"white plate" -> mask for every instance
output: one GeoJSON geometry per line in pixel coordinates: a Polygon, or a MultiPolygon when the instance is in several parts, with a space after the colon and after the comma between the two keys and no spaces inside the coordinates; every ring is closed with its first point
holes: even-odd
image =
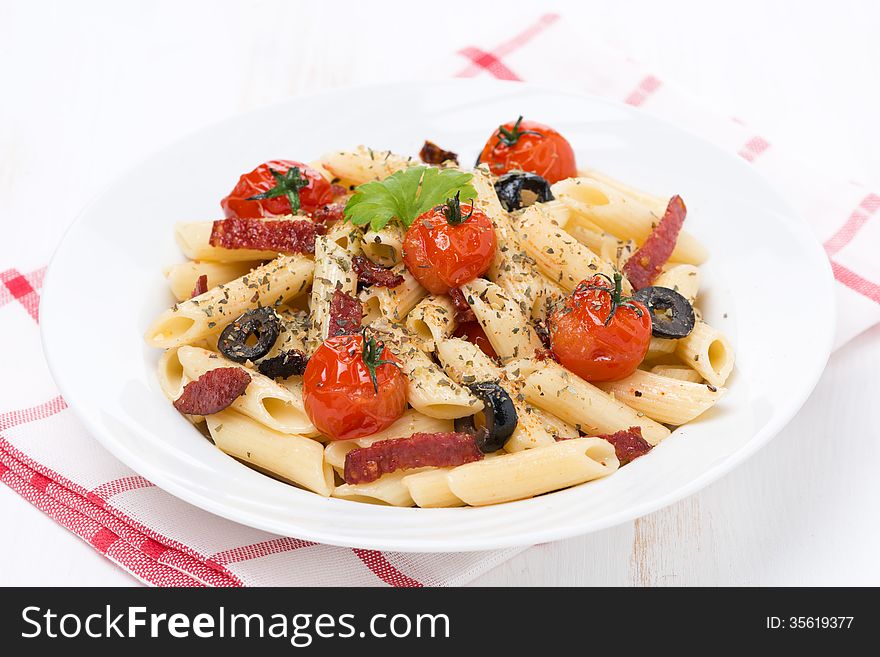
{"type": "Polygon", "coordinates": [[[832,280],[826,257],[808,229],[747,164],[682,130],[629,107],[589,97],[550,91],[519,83],[450,81],[332,91],[247,114],[204,130],[159,153],[122,177],[79,216],[59,246],[46,277],[41,313],[45,353],[66,401],[99,441],[123,462],[170,493],[218,515],[269,531],[330,544],[407,551],[464,551],[543,542],[599,530],[653,511],[701,489],[762,447],[798,410],[816,383],[829,355],[833,329],[832,280]],[[572,142],[579,161],[654,193],[681,194],[689,206],[686,228],[711,249],[701,298],[706,320],[729,333],[738,358],[727,396],[701,419],[678,430],[646,456],[605,479],[533,499],[484,508],[439,509],[391,508],[323,498],[260,475],[213,448],[163,397],[154,372],[159,353],[144,346],[142,336],[151,319],[173,302],[161,273],[163,266],[181,260],[171,229],[176,221],[220,218],[219,201],[235,183],[239,174],[266,160],[285,157],[308,161],[327,151],[361,144],[415,154],[426,137],[461,154],[470,163],[495,126],[520,114],[554,126],[572,142]]]}

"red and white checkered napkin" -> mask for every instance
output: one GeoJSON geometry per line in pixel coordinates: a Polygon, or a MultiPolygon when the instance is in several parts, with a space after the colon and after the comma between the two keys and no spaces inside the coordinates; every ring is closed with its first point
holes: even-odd
{"type": "MultiPolygon", "coordinates": [[[[226,521],[176,499],[119,463],[88,436],[60,398],[43,363],[37,326],[39,297],[44,267],[25,273],[0,267],[0,334],[17,349],[4,353],[4,377],[0,378],[0,480],[140,580],[156,585],[378,585],[407,586],[463,584],[517,553],[518,549],[466,554],[404,554],[331,547],[273,535],[226,521]]],[[[616,52],[585,42],[559,16],[546,14],[523,32],[487,50],[471,47],[454,54],[448,63],[450,75],[464,77],[487,76],[560,85],[621,100],[669,118],[742,155],[791,200],[824,242],[838,281],[839,309],[838,346],[880,320],[880,263],[868,249],[880,239],[880,197],[853,183],[837,181],[785,158],[741,122],[718,116],[616,52]]]]}

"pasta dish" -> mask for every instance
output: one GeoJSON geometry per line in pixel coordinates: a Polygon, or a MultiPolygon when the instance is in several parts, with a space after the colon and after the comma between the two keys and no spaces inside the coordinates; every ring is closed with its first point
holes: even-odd
{"type": "Polygon", "coordinates": [[[705,248],[682,228],[688,210],[682,197],[649,194],[577,163],[570,143],[552,127],[520,117],[493,130],[473,167],[460,164],[457,155],[426,140],[418,159],[363,147],[330,153],[309,164],[288,160],[269,160],[243,176],[221,203],[224,219],[178,223],[175,236],[187,260],[165,269],[175,303],[146,329],[146,344],[163,350],[158,367],[158,384],[173,406],[222,451],[265,474],[323,496],[405,507],[481,506],[524,499],[602,478],[649,452],[679,426],[694,420],[721,399],[735,359],[726,335],[703,321],[699,308],[700,266],[708,257],[705,248]]]}

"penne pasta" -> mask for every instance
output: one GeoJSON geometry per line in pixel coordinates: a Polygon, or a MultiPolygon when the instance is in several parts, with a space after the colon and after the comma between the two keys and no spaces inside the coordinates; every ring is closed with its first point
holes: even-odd
{"type": "Polygon", "coordinates": [[[363,254],[372,261],[385,267],[392,267],[399,264],[403,261],[403,245],[405,232],[403,228],[397,224],[390,224],[378,231],[368,230],[363,234],[362,247],[363,254]]]}
{"type": "Polygon", "coordinates": [[[419,163],[387,151],[378,151],[359,145],[354,151],[337,151],[326,154],[319,159],[318,164],[335,177],[348,184],[360,185],[371,181],[384,179],[396,172],[419,163]]]}
{"type": "MultiPolygon", "coordinates": [[[[567,205],[571,214],[567,226],[582,220],[588,228],[596,226],[620,239],[631,239],[640,244],[650,235],[654,227],[664,215],[668,199],[658,203],[644,194],[632,192],[630,188],[623,186],[613,186],[592,178],[579,177],[560,181],[552,186],[553,195],[567,205]]],[[[699,265],[709,257],[704,247],[691,235],[683,231],[679,235],[672,257],[673,261],[699,265]]]]}
{"type": "Polygon", "coordinates": [[[245,370],[252,378],[244,395],[233,401],[230,407],[272,429],[284,433],[313,436],[318,433],[306,414],[301,394],[268,378],[255,371],[226,359],[215,353],[197,347],[183,346],[178,349],[177,356],[187,377],[192,380],[196,380],[208,371],[222,367],[235,367],[245,370]]]}
{"type": "Polygon", "coordinates": [[[421,300],[406,316],[406,327],[411,334],[421,341],[425,351],[434,351],[437,343],[450,336],[457,326],[455,308],[450,298],[445,295],[430,295],[421,300]]]}
{"type": "Polygon", "coordinates": [[[677,341],[676,353],[682,362],[692,368],[710,384],[717,387],[723,386],[733,369],[734,363],[734,354],[732,346],[726,336],[718,330],[701,321],[697,321],[690,335],[677,341]]]}
{"type": "Polygon", "coordinates": [[[604,440],[592,436],[563,441],[529,450],[459,466],[453,469],[447,476],[450,491],[455,497],[472,506],[481,506],[527,498],[606,476],[618,469],[619,463],[612,445],[604,440]]]}
{"type": "Polygon", "coordinates": [[[677,379],[684,381],[689,381],[695,383],[702,383],[703,377],[692,368],[685,365],[657,365],[651,368],[651,372],[660,376],[677,379]]]}
{"type": "Polygon", "coordinates": [[[402,480],[408,491],[415,505],[423,508],[464,507],[464,502],[453,494],[449,486],[448,475],[452,468],[437,468],[411,474],[406,474],[402,480]]]}
{"type": "Polygon", "coordinates": [[[330,307],[333,296],[337,290],[354,297],[357,286],[357,277],[352,268],[351,254],[334,242],[323,236],[317,236],[315,243],[315,259],[314,276],[310,299],[309,336],[307,342],[308,353],[312,354],[328,336],[328,330],[330,319],[330,307]]]}
{"type": "Polygon", "coordinates": [[[659,375],[641,370],[636,370],[632,375],[617,381],[596,383],[597,387],[613,395],[615,399],[659,422],[676,426],[682,425],[695,419],[716,403],[724,393],[726,389],[659,375]]]}
{"type": "Polygon", "coordinates": [[[378,301],[379,309],[385,319],[393,323],[403,323],[408,313],[429,293],[416,280],[408,270],[401,264],[393,269],[394,273],[402,275],[404,279],[403,283],[393,288],[378,287],[374,293],[378,301]]]}
{"type": "Polygon", "coordinates": [[[469,416],[483,409],[483,403],[468,390],[450,379],[423,351],[403,327],[385,324],[372,327],[377,335],[381,336],[394,354],[401,362],[401,367],[407,378],[409,404],[415,409],[428,416],[441,419],[451,419],[469,416]]]}
{"type": "Polygon", "coordinates": [[[682,264],[678,264],[667,268],[656,278],[653,284],[654,286],[665,287],[673,290],[677,292],[687,299],[689,303],[693,304],[696,300],[700,284],[700,277],[698,268],[694,265],[682,264]]]}
{"type": "Polygon", "coordinates": [[[513,298],[509,296],[497,285],[483,279],[475,279],[460,288],[492,346],[502,363],[523,357],[531,357],[542,345],[533,327],[529,321],[530,317],[513,298]]]}
{"type": "Polygon", "coordinates": [[[323,446],[314,440],[302,436],[278,432],[232,410],[225,410],[206,417],[208,429],[214,442],[223,452],[288,481],[326,497],[333,493],[335,486],[333,470],[329,465],[324,463],[323,446]]]}
{"type": "Polygon", "coordinates": [[[160,315],[147,330],[145,338],[150,347],[169,348],[194,342],[214,333],[219,333],[224,327],[249,309],[261,306],[277,306],[304,293],[311,283],[314,266],[313,261],[302,256],[280,256],[274,260],[233,281],[210,289],[206,293],[180,303],[160,315]]]}
{"type": "Polygon", "coordinates": [[[530,403],[572,424],[582,432],[593,435],[607,434],[637,426],[641,428],[643,438],[653,446],[669,435],[669,429],[623,403],[602,390],[571,373],[557,363],[546,362],[526,378],[523,393],[530,403]]]}
{"type": "Polygon", "coordinates": [[[406,471],[402,470],[383,475],[374,482],[358,484],[343,484],[336,487],[333,493],[334,497],[364,502],[381,503],[393,506],[404,507],[415,506],[407,486],[402,481],[408,474],[419,470],[406,471]]]}
{"type": "Polygon", "coordinates": [[[261,263],[257,261],[247,261],[223,263],[206,261],[189,261],[168,267],[165,272],[172,293],[179,302],[190,298],[199,278],[203,275],[207,277],[207,290],[229,282],[246,274],[261,263]]]}
{"type": "MultiPolygon", "coordinates": [[[[525,210],[520,219],[518,229],[525,251],[535,262],[539,270],[552,281],[568,291],[572,291],[581,282],[600,272],[613,278],[614,270],[611,264],[601,258],[561,228],[552,223],[551,219],[543,212],[539,205],[533,205],[525,210]]],[[[624,278],[624,290],[627,294],[630,290],[628,282],[624,278]]]]}

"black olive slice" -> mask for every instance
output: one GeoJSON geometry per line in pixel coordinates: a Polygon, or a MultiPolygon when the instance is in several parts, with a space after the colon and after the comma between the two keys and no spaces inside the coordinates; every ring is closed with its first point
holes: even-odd
{"type": "Polygon", "coordinates": [[[308,357],[301,351],[292,348],[292,350],[284,351],[273,357],[261,361],[258,365],[258,369],[260,373],[271,378],[281,378],[285,379],[291,376],[304,374],[305,369],[308,362],[308,357]]]}
{"type": "Polygon", "coordinates": [[[537,202],[545,202],[555,200],[548,181],[537,174],[519,171],[512,171],[503,175],[495,182],[494,187],[500,202],[507,211],[513,211],[525,207],[521,193],[525,190],[533,193],[536,197],[537,202]]]}
{"type": "Polygon", "coordinates": [[[466,386],[484,403],[483,413],[485,420],[485,426],[477,430],[474,420],[474,416],[459,418],[454,421],[455,430],[471,433],[475,436],[477,447],[484,453],[490,453],[502,449],[516,428],[518,420],[516,411],[511,398],[508,393],[495,382],[481,382],[466,386]]]}
{"type": "Polygon", "coordinates": [[[664,287],[650,286],[641,289],[631,297],[647,307],[652,320],[652,335],[661,338],[681,339],[690,334],[695,324],[695,315],[692,307],[688,300],[674,290],[664,287]]]}
{"type": "Polygon", "coordinates": [[[262,307],[250,310],[236,319],[223,330],[218,341],[218,348],[221,353],[232,361],[242,363],[248,360],[255,361],[268,353],[278,337],[280,330],[280,323],[275,311],[271,308],[262,307]],[[253,344],[247,344],[252,337],[254,339],[253,344]]]}

